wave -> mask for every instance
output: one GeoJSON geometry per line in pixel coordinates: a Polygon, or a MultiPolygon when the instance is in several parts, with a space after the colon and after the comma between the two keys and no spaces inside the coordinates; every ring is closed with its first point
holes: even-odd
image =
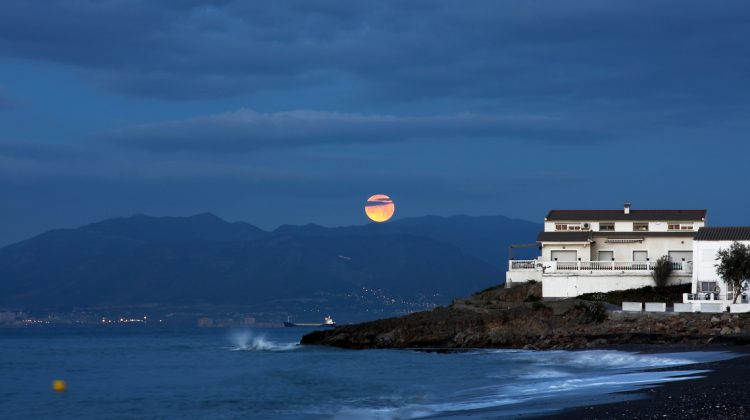
{"type": "MultiPolygon", "coordinates": [[[[441,402],[410,403],[386,402],[382,407],[344,407],[335,418],[406,419],[430,417],[478,415],[477,410],[487,410],[491,417],[522,416],[550,413],[585,402],[590,404],[603,403],[602,396],[636,390],[668,382],[689,380],[703,377],[709,371],[701,369],[678,370],[674,368],[704,362],[731,359],[738,354],[723,351],[644,354],[610,350],[564,351],[500,351],[488,350],[482,355],[495,354],[497,359],[491,358],[482,362],[488,367],[483,376],[487,380],[437,398],[441,402]],[[652,370],[656,368],[673,368],[672,370],[652,370]],[[504,374],[497,372],[497,368],[504,370],[504,374]]],[[[621,394],[616,399],[624,400],[637,397],[621,394]]],[[[476,353],[467,356],[478,357],[476,353]]]]}
{"type": "Polygon", "coordinates": [[[730,359],[736,357],[735,353],[723,351],[713,351],[649,354],[635,353],[613,350],[561,351],[555,351],[493,352],[497,354],[503,354],[505,360],[512,360],[526,363],[536,366],[563,366],[571,368],[586,369],[637,369],[660,368],[682,366],[698,363],[730,359]]]}
{"type": "MultiPolygon", "coordinates": [[[[487,393],[469,398],[430,404],[408,404],[397,407],[368,408],[362,407],[345,407],[333,417],[336,419],[358,418],[362,419],[385,420],[429,418],[435,417],[472,416],[486,410],[489,417],[508,417],[525,416],[556,412],[564,408],[578,405],[581,399],[595,405],[602,395],[636,390],[662,383],[702,378],[706,370],[679,371],[645,372],[611,376],[596,376],[580,380],[572,379],[556,382],[545,382],[530,384],[515,384],[511,386],[500,386],[486,389],[487,393]],[[540,399],[546,403],[539,405],[540,399]]],[[[632,397],[623,395],[620,399],[625,400],[632,397]]]]}
{"type": "MultiPolygon", "coordinates": [[[[541,369],[530,373],[518,375],[520,379],[544,379],[559,378],[568,377],[573,375],[572,373],[554,369],[541,369]]],[[[499,375],[489,375],[489,377],[504,378],[503,376],[499,375]]]]}
{"type": "Polygon", "coordinates": [[[656,354],[650,355],[627,353],[619,351],[594,350],[583,352],[568,352],[561,354],[552,354],[553,363],[556,365],[563,364],[571,367],[584,368],[618,368],[635,369],[669,367],[686,365],[698,362],[684,355],[679,356],[668,354],[660,355],[656,354]],[[558,358],[554,356],[563,356],[558,358]]]}
{"type": "Polygon", "coordinates": [[[230,334],[230,340],[236,345],[230,349],[236,351],[270,351],[274,352],[291,351],[300,347],[298,343],[277,343],[266,339],[264,335],[257,336],[250,331],[235,331],[230,334]]]}

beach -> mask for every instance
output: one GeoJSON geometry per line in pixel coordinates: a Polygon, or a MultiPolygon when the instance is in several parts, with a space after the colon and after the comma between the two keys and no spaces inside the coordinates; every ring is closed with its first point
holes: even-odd
{"type": "MultiPolygon", "coordinates": [[[[746,418],[750,416],[750,346],[708,346],[700,350],[713,351],[727,351],[740,354],[737,358],[713,362],[694,364],[670,370],[709,370],[703,378],[690,380],[669,382],[629,393],[635,399],[604,404],[581,406],[538,418],[561,419],[652,419],[675,418],[707,419],[746,418]]],[[[646,347],[641,348],[645,352],[653,352],[683,350],[668,346],[657,349],[646,347]]],[[[699,350],[694,347],[689,347],[691,351],[699,350]]]]}

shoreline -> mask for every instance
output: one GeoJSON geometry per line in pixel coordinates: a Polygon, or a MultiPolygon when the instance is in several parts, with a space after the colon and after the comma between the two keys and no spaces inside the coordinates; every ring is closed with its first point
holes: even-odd
{"type": "MultiPolygon", "coordinates": [[[[680,354],[708,352],[731,353],[730,358],[712,361],[645,369],[640,372],[670,372],[673,379],[666,382],[656,382],[634,390],[626,390],[579,396],[575,402],[564,402],[558,407],[530,413],[526,412],[528,408],[544,406],[545,400],[526,403],[521,402],[517,412],[510,414],[506,405],[479,409],[436,414],[426,418],[471,418],[490,419],[501,418],[560,419],[659,419],[669,418],[690,419],[713,419],[750,418],[750,395],[744,385],[750,384],[750,345],[741,346],[712,344],[701,346],[670,344],[664,345],[652,344],[648,345],[624,345],[595,349],[562,350],[568,352],[585,352],[597,350],[619,351],[644,355],[655,354],[669,354],[679,357],[680,354]]],[[[561,402],[547,402],[553,406],[561,402]]],[[[457,349],[461,352],[469,349],[457,349]]]]}
{"type": "Polygon", "coordinates": [[[612,394],[617,401],[598,404],[590,404],[567,408],[557,412],[531,417],[538,419],[642,419],[685,418],[705,419],[750,418],[750,391],[747,386],[750,382],[750,345],[722,345],[694,346],[667,345],[617,346],[611,349],[626,351],[638,351],[643,353],[725,351],[738,354],[737,357],[725,360],[692,364],[676,367],[652,369],[652,371],[669,370],[675,371],[708,370],[701,378],[687,380],[678,380],[649,386],[639,390],[612,394]],[[629,397],[622,401],[623,396],[629,397]]]}
{"type": "Polygon", "coordinates": [[[316,344],[351,349],[400,348],[498,348],[536,350],[562,350],[608,348],[622,345],[675,344],[696,348],[709,344],[750,345],[750,314],[710,313],[675,314],[671,313],[622,312],[603,302],[578,299],[541,300],[541,285],[534,283],[505,288],[497,287],[484,290],[463,299],[456,299],[449,305],[402,316],[337,327],[332,330],[314,331],[302,337],[299,344],[316,344]]]}

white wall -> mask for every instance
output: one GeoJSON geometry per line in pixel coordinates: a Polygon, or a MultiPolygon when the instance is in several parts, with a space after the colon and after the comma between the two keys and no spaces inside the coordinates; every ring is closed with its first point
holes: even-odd
{"type": "MultiPolygon", "coordinates": [[[[595,275],[587,274],[583,276],[545,274],[542,281],[543,297],[548,298],[566,298],[575,297],[587,293],[604,293],[617,290],[622,290],[645,287],[646,286],[655,286],[655,283],[650,273],[637,275],[631,274],[615,275],[611,274],[605,275],[595,275]]],[[[690,276],[672,276],[669,281],[669,285],[676,284],[688,284],[692,281],[690,276]]]]}
{"type": "Polygon", "coordinates": [[[643,242],[627,243],[606,243],[606,237],[594,237],[594,244],[557,243],[546,242],[542,244],[541,257],[541,261],[552,261],[551,251],[556,250],[576,250],[579,258],[583,261],[599,261],[598,251],[613,251],[615,260],[618,261],[633,261],[633,250],[648,251],[648,257],[652,262],[665,255],[668,255],[669,251],[693,251],[693,239],[689,237],[644,237],[643,242]]]}
{"type": "Polygon", "coordinates": [[[621,231],[629,231],[627,232],[633,231],[633,226],[632,222],[615,222],[615,230],[616,232],[621,231]]]}
{"type": "Polygon", "coordinates": [[[539,282],[543,281],[542,280],[542,271],[536,271],[530,270],[526,271],[520,270],[522,271],[506,271],[506,287],[513,283],[522,283],[527,282],[531,280],[539,282]]]}
{"type": "MultiPolygon", "coordinates": [[[[705,225],[705,221],[684,221],[675,220],[671,221],[653,221],[649,222],[649,231],[656,232],[664,232],[668,231],[668,226],[671,222],[678,223],[692,223],[693,227],[693,231],[697,231],[701,227],[705,225]]],[[[592,231],[599,231],[599,222],[580,220],[573,220],[569,221],[544,221],[544,231],[549,232],[555,232],[555,223],[579,223],[583,226],[583,223],[590,223],[592,231]]],[[[615,221],[615,231],[620,232],[633,232],[633,221],[615,221]]]]}
{"type": "MultiPolygon", "coordinates": [[[[722,293],[726,293],[727,289],[725,282],[720,278],[716,272],[717,256],[719,250],[723,249],[727,249],[736,241],[693,241],[693,256],[694,262],[693,266],[692,291],[695,294],[698,290],[698,282],[705,281],[716,281],[721,289],[722,293]]],[[[738,241],[748,245],[750,245],[750,241],[738,241]]]]}
{"type": "Polygon", "coordinates": [[[590,247],[588,244],[562,243],[543,243],[541,253],[541,261],[552,261],[551,251],[556,250],[573,250],[577,251],[577,257],[582,259],[580,261],[591,261],[591,256],[590,247]]]}
{"type": "Polygon", "coordinates": [[[595,237],[591,249],[591,260],[598,260],[598,251],[614,251],[614,256],[616,261],[633,261],[633,250],[644,250],[648,252],[648,257],[651,261],[655,261],[662,256],[667,255],[669,251],[692,251],[693,247],[692,243],[693,239],[689,237],[644,237],[643,242],[629,243],[606,243],[606,237],[595,237]]]}

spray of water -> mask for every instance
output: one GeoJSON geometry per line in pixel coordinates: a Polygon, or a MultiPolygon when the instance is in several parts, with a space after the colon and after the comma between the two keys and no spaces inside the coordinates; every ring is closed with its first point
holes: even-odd
{"type": "Polygon", "coordinates": [[[242,330],[230,332],[230,339],[234,345],[231,350],[242,351],[292,351],[300,346],[296,343],[277,343],[266,339],[264,336],[255,334],[249,330],[242,330]]]}

